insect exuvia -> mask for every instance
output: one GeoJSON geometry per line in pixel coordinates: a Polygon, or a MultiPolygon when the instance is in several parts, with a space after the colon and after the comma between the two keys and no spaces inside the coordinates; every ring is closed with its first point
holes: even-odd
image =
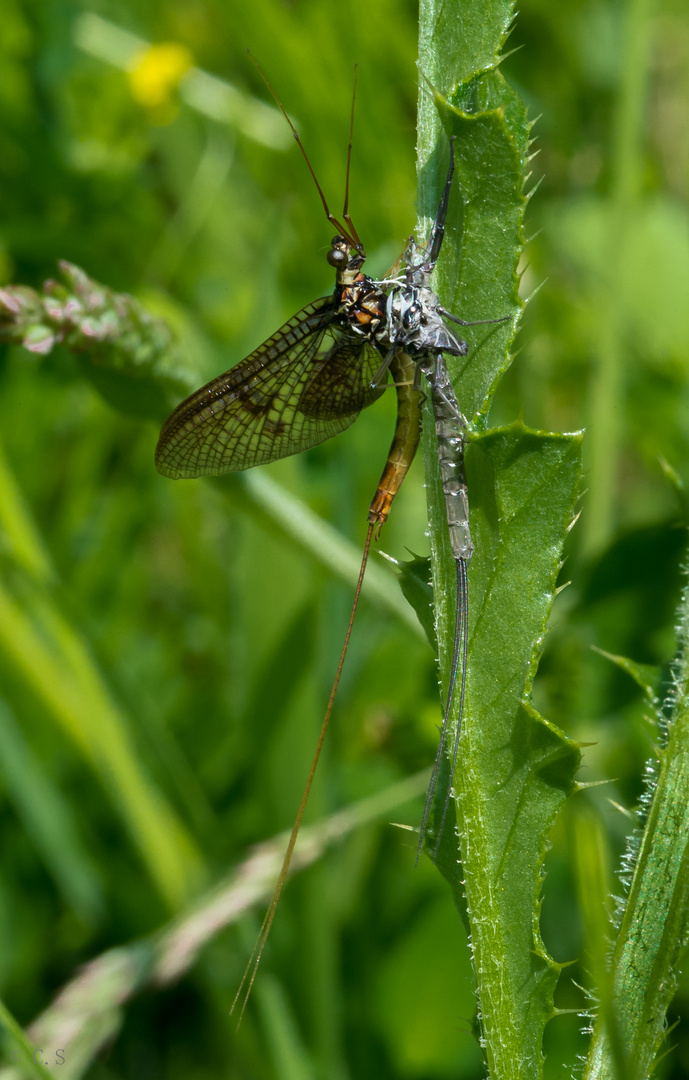
{"type": "Polygon", "coordinates": [[[428,244],[420,250],[412,239],[406,250],[404,272],[377,282],[361,272],[366,254],[348,211],[351,127],[342,225],[332,214],[298,134],[268,82],[277,103],[291,127],[316,186],[327,217],[337,230],[326,258],[337,274],[333,293],[306,306],[244,360],[191,395],[176,408],[163,426],[155,453],[156,468],[166,477],[188,478],[239,471],[303,451],[339,433],[383,393],[383,384],[391,373],[397,396],[397,421],[388,457],[369,509],[367,534],[353,606],[329,702],[275,891],[233,1007],[241,1000],[240,1019],[248,999],[288,870],[337,691],[373,536],[379,533],[418,447],[421,422],[420,373],[424,374],[430,386],[451,539],[457,563],[457,613],[454,652],[440,744],[426,802],[419,843],[420,850],[447,738],[457,673],[461,665],[459,717],[461,721],[466,680],[468,591],[466,569],[472,551],[463,458],[466,424],[459,409],[442,354],[464,355],[467,347],[444,326],[443,318],[463,322],[442,309],[428,283],[441,248],[453,171],[453,148],[446,183],[428,244]]]}
{"type": "MultiPolygon", "coordinates": [[[[421,851],[449,733],[458,672],[461,680],[450,775],[454,776],[465,697],[468,653],[468,565],[474,551],[469,524],[469,500],[464,468],[467,422],[460,409],[443,355],[466,356],[468,346],[448,328],[443,319],[465,326],[504,322],[509,316],[493,319],[464,321],[443,308],[430,285],[430,279],[440,254],[454,170],[454,136],[450,141],[450,161],[445,185],[428,241],[421,248],[411,236],[404,257],[405,268],[401,275],[378,283],[387,289],[385,331],[379,337],[380,343],[388,345],[390,361],[400,353],[406,354],[416,365],[416,386],[422,372],[430,388],[430,398],[435,427],[442,484],[451,549],[456,563],[456,597],[453,651],[439,744],[426,797],[417,850],[417,860],[421,851]]],[[[448,789],[434,846],[433,859],[437,853],[449,801],[448,789]]]]}

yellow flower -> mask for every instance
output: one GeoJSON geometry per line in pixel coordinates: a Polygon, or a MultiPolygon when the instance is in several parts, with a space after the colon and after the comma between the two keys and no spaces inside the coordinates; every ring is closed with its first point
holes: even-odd
{"type": "Polygon", "coordinates": [[[193,57],[189,50],[183,45],[173,42],[166,42],[151,45],[134,56],[128,69],[128,79],[133,97],[141,106],[167,114],[169,106],[174,105],[174,93],[182,77],[193,65],[193,57]]]}

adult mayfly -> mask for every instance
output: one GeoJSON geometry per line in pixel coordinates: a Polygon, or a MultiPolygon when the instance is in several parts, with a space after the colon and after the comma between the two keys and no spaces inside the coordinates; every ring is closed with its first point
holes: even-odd
{"type": "Polygon", "coordinates": [[[333,707],[374,534],[379,533],[418,447],[421,425],[420,396],[414,363],[405,351],[391,346],[385,281],[377,282],[362,273],[366,254],[348,211],[348,200],[354,104],[353,100],[342,225],[332,214],[295,127],[268,83],[277,103],[290,126],[316,186],[328,219],[337,230],[326,257],[337,274],[333,293],[306,306],[244,360],[191,395],[176,408],[163,425],[154,457],[158,471],[169,478],[192,478],[243,470],[307,450],[346,429],[363,409],[379,398],[390,373],[397,393],[397,421],[388,457],[369,509],[368,528],[352,610],[336,674],[308,777],[277,883],[255,949],[234,1003],[241,998],[243,1013],[285,881],[333,707]]]}

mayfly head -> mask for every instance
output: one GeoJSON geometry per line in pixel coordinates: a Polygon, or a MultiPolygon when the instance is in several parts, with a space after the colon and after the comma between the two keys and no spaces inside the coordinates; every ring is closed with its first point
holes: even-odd
{"type": "Polygon", "coordinates": [[[366,257],[348,236],[338,234],[332,238],[330,248],[326,256],[327,261],[337,272],[337,281],[339,285],[347,286],[355,282],[364,263],[366,257]]]}

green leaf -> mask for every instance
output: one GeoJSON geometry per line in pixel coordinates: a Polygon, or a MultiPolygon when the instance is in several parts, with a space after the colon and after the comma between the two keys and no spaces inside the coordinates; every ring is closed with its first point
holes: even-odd
{"type": "Polygon", "coordinates": [[[629,675],[643,691],[646,698],[650,704],[654,701],[661,682],[662,672],[659,667],[652,665],[640,664],[626,657],[609,653],[601,649],[595,649],[599,653],[629,675]]]}
{"type": "Polygon", "coordinates": [[[503,45],[513,18],[515,0],[462,0],[462,4],[423,0],[420,9],[420,29],[419,54],[421,69],[433,82],[438,75],[445,85],[458,82],[494,65],[496,56],[503,45]]]}
{"type": "Polygon", "coordinates": [[[404,562],[396,562],[399,573],[399,582],[402,593],[415,612],[433,652],[437,652],[437,642],[433,617],[433,593],[431,581],[431,565],[429,557],[416,557],[404,562]]]}
{"type": "MultiPolygon", "coordinates": [[[[527,199],[523,193],[524,171],[530,126],[522,103],[498,71],[490,71],[464,81],[446,98],[435,92],[436,105],[447,134],[454,137],[458,180],[462,200],[456,199],[450,209],[450,227],[456,226],[456,244],[447,246],[446,257],[439,269],[438,282],[446,307],[466,320],[496,318],[519,312],[517,265],[523,242],[522,225],[527,199]]],[[[513,321],[489,326],[466,327],[465,335],[471,350],[458,364],[457,378],[461,405],[469,418],[486,411],[498,381],[511,362],[508,345],[515,332],[513,321]]]]}
{"type": "Polygon", "coordinates": [[[689,590],[685,589],[679,614],[681,642],[670,700],[674,707],[666,747],[663,751],[613,954],[610,973],[612,1009],[599,1011],[584,1074],[585,1080],[607,1080],[623,1074],[628,1080],[642,1080],[649,1075],[665,1035],[665,1014],[676,989],[681,958],[689,937],[688,917],[689,905],[689,590]],[[624,1058],[621,1072],[619,1064],[620,1051],[624,1058]]]}
{"type": "Polygon", "coordinates": [[[472,443],[467,463],[477,553],[470,567],[470,633],[466,712],[454,782],[460,827],[462,862],[483,1032],[491,1076],[538,1076],[544,1023],[554,1014],[552,995],[560,968],[547,956],[538,931],[539,894],[548,829],[567,795],[575,790],[574,774],[581,758],[577,747],[532,707],[530,693],[559,569],[562,540],[571,519],[580,477],[580,437],[544,435],[517,425],[488,433],[472,443]]]}
{"type": "MultiPolygon", "coordinates": [[[[460,912],[464,890],[478,997],[480,1039],[490,1077],[541,1077],[544,1024],[554,1015],[553,990],[561,968],[545,952],[539,930],[540,892],[548,830],[566,797],[577,788],[574,777],[580,758],[577,746],[533,708],[531,690],[554,593],[564,539],[573,519],[580,480],[581,437],[532,431],[517,423],[472,437],[466,455],[472,535],[477,548],[469,568],[469,648],[465,711],[453,786],[459,823],[459,850],[453,843],[452,830],[445,827],[438,854],[439,868],[449,880],[460,912]]],[[[454,136],[460,198],[453,192],[436,286],[444,307],[467,320],[490,319],[520,312],[517,267],[523,245],[524,183],[530,128],[523,105],[496,68],[512,11],[511,4],[462,4],[444,6],[447,25],[432,2],[421,4],[422,67],[434,81],[433,107],[421,97],[419,129],[419,207],[428,220],[434,215],[446,166],[447,136],[454,136]],[[462,25],[461,40],[451,29],[451,14],[462,25]]],[[[467,327],[468,356],[449,365],[462,411],[482,431],[497,382],[509,364],[516,319],[498,325],[467,327]]],[[[443,685],[447,686],[455,620],[455,564],[450,552],[433,425],[427,415],[424,433],[436,620],[443,685]]],[[[439,790],[431,822],[437,827],[443,794],[439,790]]]]}

